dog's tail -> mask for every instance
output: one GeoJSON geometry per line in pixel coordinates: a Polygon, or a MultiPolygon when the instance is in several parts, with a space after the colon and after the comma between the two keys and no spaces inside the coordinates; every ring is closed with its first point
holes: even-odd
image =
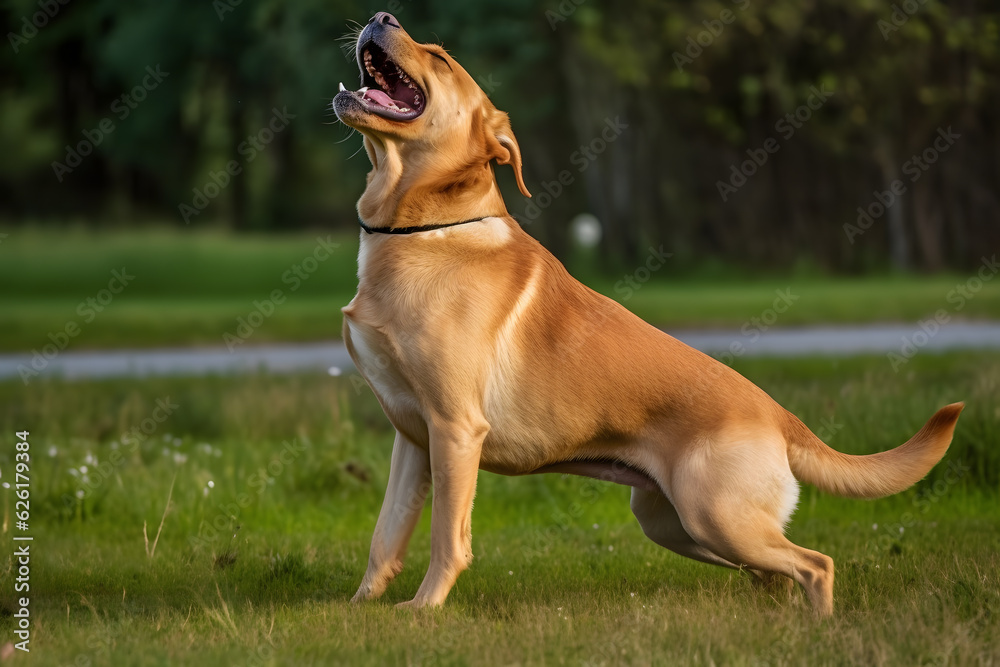
{"type": "Polygon", "coordinates": [[[942,408],[932,416],[919,432],[902,445],[888,451],[869,455],[849,455],[836,451],[825,444],[799,420],[788,412],[785,432],[788,459],[791,470],[797,479],[814,485],[824,491],[841,496],[860,498],[877,498],[901,492],[923,478],[944,455],[952,440],[954,428],[965,403],[953,403],[942,408]]]}

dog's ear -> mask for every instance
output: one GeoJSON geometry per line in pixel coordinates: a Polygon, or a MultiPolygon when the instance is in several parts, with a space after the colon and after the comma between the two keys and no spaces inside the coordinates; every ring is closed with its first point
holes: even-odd
{"type": "Polygon", "coordinates": [[[532,197],[524,182],[522,172],[522,160],[519,146],[513,134],[507,113],[493,109],[486,123],[487,141],[492,158],[496,159],[499,165],[510,165],[514,168],[516,183],[521,193],[527,197],[532,197]]]}

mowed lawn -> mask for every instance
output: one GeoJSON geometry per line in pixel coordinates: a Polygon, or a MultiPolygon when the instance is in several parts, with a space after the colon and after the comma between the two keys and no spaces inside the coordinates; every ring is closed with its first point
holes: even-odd
{"type": "MultiPolygon", "coordinates": [[[[917,355],[899,374],[881,356],[833,360],[740,360],[738,368],[842,451],[865,454],[901,444],[940,406],[959,399],[967,402],[951,451],[926,480],[898,497],[869,502],[833,498],[806,487],[788,532],[792,540],[833,556],[837,567],[835,615],[826,621],[814,621],[799,589],[786,599],[754,587],[746,575],[685,560],[648,542],[628,510],[628,488],[559,475],[508,478],[482,473],[473,518],[474,565],[462,575],[443,609],[414,612],[392,606],[413,596],[429,560],[429,508],[416,532],[405,569],[380,601],[356,606],[348,603],[365,570],[368,544],[386,481],[392,434],[372,395],[351,378],[314,375],[183,378],[81,382],[0,382],[0,423],[9,445],[0,449],[2,480],[8,482],[16,430],[31,430],[31,655],[11,662],[62,665],[365,665],[655,664],[755,665],[987,665],[1000,659],[1000,354],[917,355]]],[[[1,561],[0,643],[13,636],[13,560],[1,561]]],[[[11,545],[13,492],[3,489],[5,543],[11,545]]]]}
{"type": "MultiPolygon", "coordinates": [[[[231,344],[233,348],[261,343],[329,340],[341,336],[341,307],[349,302],[356,289],[357,234],[315,232],[284,236],[240,236],[219,232],[184,230],[93,232],[67,228],[10,228],[0,246],[0,351],[42,351],[47,346],[76,350],[100,348],[231,344]]],[[[597,275],[592,258],[579,257],[569,263],[594,289],[613,297],[648,321],[667,328],[716,327],[739,328],[747,324],[762,332],[762,326],[793,326],[816,323],[914,322],[934,316],[941,309],[951,319],[1000,319],[1000,280],[992,280],[996,268],[984,267],[985,283],[973,270],[968,275],[835,277],[806,272],[787,277],[749,274],[732,267],[694,273],[683,270],[685,259],[678,254],[657,271],[649,271],[645,262],[597,275]],[[777,300],[781,313],[769,312],[777,300]]]]}

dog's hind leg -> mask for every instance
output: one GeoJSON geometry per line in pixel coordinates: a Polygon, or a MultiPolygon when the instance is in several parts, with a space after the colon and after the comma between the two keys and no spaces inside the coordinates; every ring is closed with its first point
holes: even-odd
{"type": "Polygon", "coordinates": [[[397,433],[392,453],[389,479],[385,497],[378,518],[372,540],[367,570],[363,580],[352,602],[376,598],[382,594],[391,580],[400,572],[411,535],[420,517],[431,483],[430,464],[428,452],[414,445],[401,434],[397,433]]]}
{"type": "Polygon", "coordinates": [[[735,569],[744,569],[753,575],[751,581],[771,592],[789,591],[794,584],[793,580],[777,573],[763,571],[751,568],[741,568],[699,544],[686,532],[674,506],[661,492],[632,487],[631,508],[647,537],[657,544],[686,557],[703,562],[735,569]]]}
{"type": "Polygon", "coordinates": [[[719,556],[697,543],[686,531],[675,508],[668,498],[660,491],[633,487],[631,493],[630,507],[647,537],[657,544],[683,556],[706,563],[737,569],[737,565],[719,556]]]}
{"type": "Polygon", "coordinates": [[[783,527],[796,503],[797,487],[780,449],[765,444],[717,443],[714,447],[693,458],[679,463],[674,471],[671,490],[677,512],[685,530],[697,543],[729,562],[759,571],[767,576],[780,575],[793,579],[803,586],[816,613],[824,617],[832,614],[834,570],[833,560],[826,555],[795,545],[784,536],[783,527]]]}

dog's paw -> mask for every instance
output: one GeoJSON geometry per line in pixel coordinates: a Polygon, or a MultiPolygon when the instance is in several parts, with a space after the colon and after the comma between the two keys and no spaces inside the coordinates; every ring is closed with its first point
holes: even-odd
{"type": "Polygon", "coordinates": [[[370,584],[364,581],[352,598],[351,603],[355,604],[374,599],[379,597],[386,587],[382,586],[382,590],[377,590],[370,584]]]}
{"type": "Polygon", "coordinates": [[[439,602],[422,597],[418,595],[418,596],[411,600],[399,603],[395,605],[397,609],[409,609],[414,610],[425,609],[442,606],[443,601],[439,602]]]}

